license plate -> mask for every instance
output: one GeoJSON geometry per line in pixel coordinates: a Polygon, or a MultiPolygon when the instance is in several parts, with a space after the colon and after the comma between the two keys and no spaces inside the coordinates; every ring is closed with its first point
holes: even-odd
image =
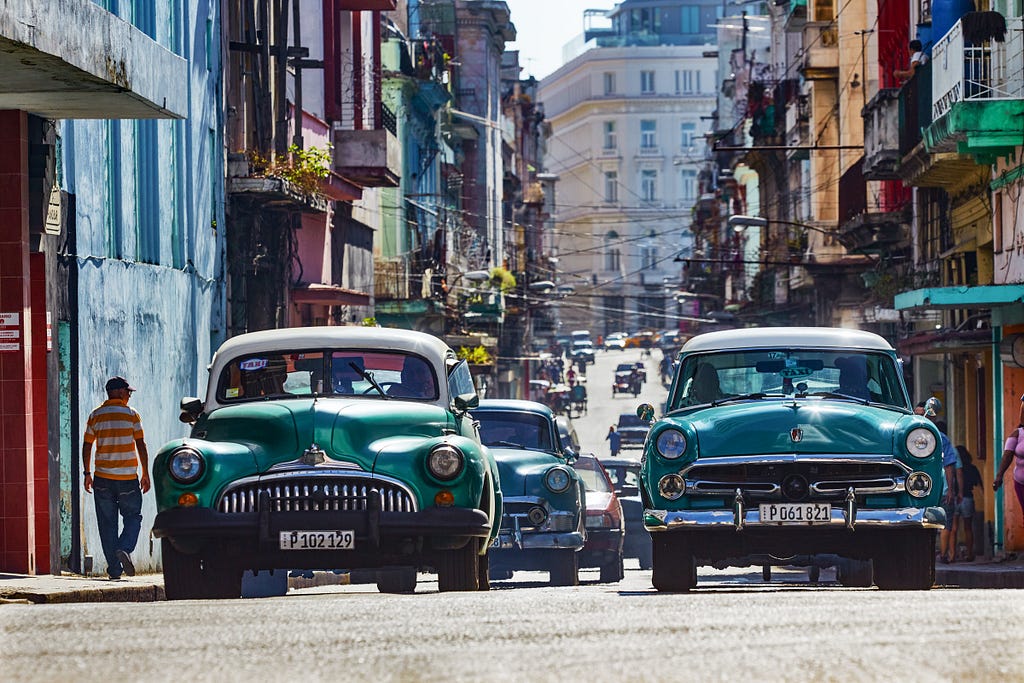
{"type": "Polygon", "coordinates": [[[349,550],[354,548],[355,535],[353,530],[297,530],[295,531],[281,531],[279,535],[279,547],[283,550],[349,550]]]}
{"type": "Polygon", "coordinates": [[[831,522],[831,505],[827,503],[800,503],[796,504],[759,504],[760,521],[764,523],[789,524],[822,524],[831,522]]]}

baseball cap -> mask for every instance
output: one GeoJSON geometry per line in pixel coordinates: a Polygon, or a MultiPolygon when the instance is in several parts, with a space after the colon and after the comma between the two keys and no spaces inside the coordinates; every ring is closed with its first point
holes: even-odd
{"type": "Polygon", "coordinates": [[[130,385],[124,377],[116,376],[109,379],[108,380],[105,385],[105,391],[111,391],[121,389],[127,389],[130,391],[135,391],[135,388],[130,385]]]}

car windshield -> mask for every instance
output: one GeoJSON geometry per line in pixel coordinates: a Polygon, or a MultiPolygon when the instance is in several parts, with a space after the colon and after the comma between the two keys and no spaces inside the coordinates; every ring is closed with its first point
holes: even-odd
{"type": "Polygon", "coordinates": [[[897,364],[889,354],[855,350],[824,349],[756,349],[693,355],[686,358],[678,370],[675,392],[670,403],[670,410],[732,399],[755,399],[777,397],[818,397],[822,399],[848,399],[885,404],[904,409],[909,409],[908,399],[900,379],[897,364]]]}
{"type": "Polygon", "coordinates": [[[423,358],[400,351],[355,350],[277,351],[245,355],[232,360],[222,371],[218,386],[218,399],[226,402],[280,399],[317,395],[356,396],[377,399],[401,398],[419,400],[436,400],[439,395],[439,386],[431,365],[423,358]]]}
{"type": "Polygon", "coordinates": [[[613,486],[616,491],[623,491],[629,489],[637,489],[639,485],[639,480],[638,467],[634,468],[616,465],[605,467],[607,473],[612,482],[613,486]]]}
{"type": "Polygon", "coordinates": [[[587,458],[582,458],[575,463],[574,467],[585,485],[587,491],[602,492],[611,492],[612,488],[601,470],[601,466],[595,459],[587,458]]]}
{"type": "Polygon", "coordinates": [[[520,448],[555,452],[550,423],[545,416],[538,413],[488,410],[474,413],[474,417],[480,422],[480,435],[482,441],[486,446],[520,448]]]}
{"type": "Polygon", "coordinates": [[[632,372],[635,368],[635,364],[631,363],[619,363],[616,368],[616,372],[632,372]]]}

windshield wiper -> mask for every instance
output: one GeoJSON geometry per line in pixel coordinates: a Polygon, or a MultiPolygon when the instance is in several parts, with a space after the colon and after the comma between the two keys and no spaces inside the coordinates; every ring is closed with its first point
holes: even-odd
{"type": "Polygon", "coordinates": [[[360,377],[369,382],[372,386],[380,395],[380,396],[386,400],[391,398],[376,381],[373,376],[372,372],[367,371],[353,362],[349,362],[348,364],[360,377]]]}
{"type": "Polygon", "coordinates": [[[819,396],[823,398],[837,398],[857,401],[865,405],[870,404],[871,400],[860,397],[838,392],[817,392],[810,395],[815,396],[819,396]]]}
{"type": "Polygon", "coordinates": [[[751,393],[732,396],[728,396],[717,399],[711,402],[712,407],[723,404],[727,402],[766,398],[767,394],[760,392],[754,392],[756,393],[751,393]]]}
{"type": "Polygon", "coordinates": [[[489,442],[484,445],[491,446],[507,447],[511,448],[524,449],[525,447],[521,444],[516,443],[508,441],[498,441],[494,442],[489,442]]]}

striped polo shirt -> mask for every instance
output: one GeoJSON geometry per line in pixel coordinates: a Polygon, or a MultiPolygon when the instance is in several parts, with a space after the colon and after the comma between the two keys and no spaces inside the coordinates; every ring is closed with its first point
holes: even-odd
{"type": "Polygon", "coordinates": [[[135,440],[144,438],[140,415],[120,399],[109,399],[91,413],[88,419],[83,441],[95,444],[94,476],[110,479],[123,480],[131,480],[136,478],[139,464],[136,448],[135,440]]]}

